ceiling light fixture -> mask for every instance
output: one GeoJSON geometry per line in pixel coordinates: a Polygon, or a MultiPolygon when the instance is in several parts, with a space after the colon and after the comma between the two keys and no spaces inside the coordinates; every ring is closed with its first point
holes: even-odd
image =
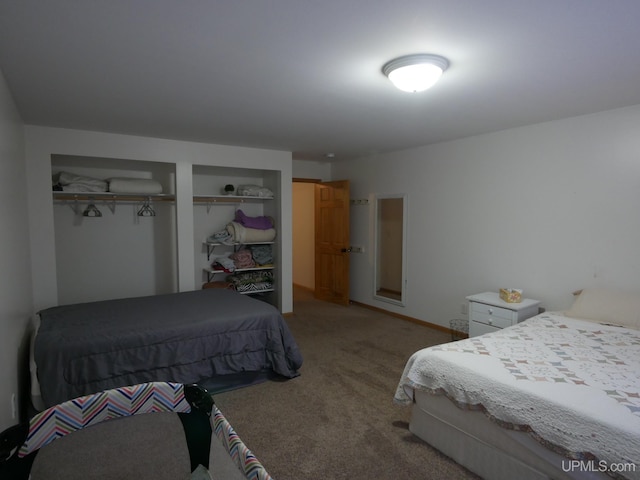
{"type": "Polygon", "coordinates": [[[417,54],[400,57],[390,61],[383,66],[382,71],[398,89],[408,92],[418,92],[423,91],[433,86],[448,67],[449,63],[447,59],[438,55],[426,54],[417,54]]]}

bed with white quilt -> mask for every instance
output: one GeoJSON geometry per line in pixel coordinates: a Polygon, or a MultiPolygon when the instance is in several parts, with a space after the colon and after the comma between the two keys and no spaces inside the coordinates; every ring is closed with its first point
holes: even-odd
{"type": "Polygon", "coordinates": [[[569,311],[543,313],[511,327],[480,336],[427,348],[414,353],[408,361],[396,391],[394,402],[412,407],[410,430],[419,437],[480,476],[487,479],[640,478],[640,295],[584,289],[569,311]]]}

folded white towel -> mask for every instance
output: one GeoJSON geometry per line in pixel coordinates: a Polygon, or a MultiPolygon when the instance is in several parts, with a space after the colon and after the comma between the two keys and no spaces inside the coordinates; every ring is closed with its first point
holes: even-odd
{"type": "Polygon", "coordinates": [[[240,196],[251,196],[269,198],[273,198],[274,196],[273,191],[266,187],[262,187],[258,185],[239,185],[236,190],[236,194],[240,196]]]}
{"type": "Polygon", "coordinates": [[[106,181],[90,177],[84,176],[62,171],[57,174],[57,182],[62,186],[64,191],[81,192],[106,192],[108,185],[106,181]]]}
{"type": "Polygon", "coordinates": [[[65,192],[78,193],[93,193],[91,192],[99,193],[103,193],[107,191],[106,186],[102,187],[94,185],[89,185],[82,183],[73,183],[71,184],[63,185],[61,189],[65,192]]]}

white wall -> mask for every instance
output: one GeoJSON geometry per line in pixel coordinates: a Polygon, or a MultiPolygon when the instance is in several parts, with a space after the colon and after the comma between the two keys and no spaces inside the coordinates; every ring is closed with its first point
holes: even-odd
{"type": "Polygon", "coordinates": [[[276,220],[280,243],[277,254],[280,261],[278,273],[280,303],[283,313],[292,312],[291,233],[291,154],[287,152],[255,149],[94,132],[31,126],[26,126],[26,161],[29,199],[29,219],[31,231],[31,249],[34,277],[34,302],[36,310],[58,304],[58,293],[54,219],[51,192],[51,155],[72,155],[77,156],[165,163],[172,165],[175,170],[177,269],[177,282],[179,291],[192,290],[201,286],[196,284],[196,269],[202,265],[195,265],[194,218],[192,199],[194,191],[193,184],[193,169],[195,165],[203,166],[259,169],[272,172],[271,184],[280,193],[276,202],[282,214],[276,220]]]}
{"type": "Polygon", "coordinates": [[[0,71],[0,225],[0,300],[0,431],[16,423],[17,419],[12,419],[11,397],[14,392],[17,396],[23,388],[18,376],[26,349],[25,337],[32,312],[31,279],[31,269],[29,251],[29,233],[25,166],[24,161],[25,150],[23,125],[2,73],[0,71]]]}
{"type": "Polygon", "coordinates": [[[293,178],[299,178],[314,179],[323,181],[327,181],[331,180],[331,163],[327,162],[323,162],[299,160],[294,160],[292,168],[293,170],[292,174],[293,178]]]}
{"type": "Polygon", "coordinates": [[[640,110],[638,106],[515,129],[424,147],[333,164],[331,177],[351,179],[351,198],[363,198],[372,194],[407,193],[409,205],[407,302],[404,308],[376,302],[372,297],[373,272],[371,207],[354,206],[351,211],[351,244],[368,246],[368,254],[351,256],[351,296],[353,300],[373,305],[447,327],[449,319],[461,317],[461,305],[467,295],[506,287],[523,288],[526,297],[539,299],[548,310],[567,308],[572,300],[571,292],[579,288],[595,286],[640,290],[640,213],[640,110]]]}

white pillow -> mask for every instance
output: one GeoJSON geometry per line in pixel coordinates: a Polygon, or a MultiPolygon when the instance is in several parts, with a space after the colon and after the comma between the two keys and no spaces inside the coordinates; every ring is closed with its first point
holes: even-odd
{"type": "Polygon", "coordinates": [[[570,309],[565,314],[566,316],[599,322],[612,324],[640,330],[640,293],[618,291],[593,288],[595,289],[585,289],[578,295],[570,309]]]}
{"type": "Polygon", "coordinates": [[[157,181],[152,179],[134,178],[127,178],[116,177],[108,179],[108,190],[113,193],[134,194],[158,194],[162,193],[162,185],[157,181]]]}

